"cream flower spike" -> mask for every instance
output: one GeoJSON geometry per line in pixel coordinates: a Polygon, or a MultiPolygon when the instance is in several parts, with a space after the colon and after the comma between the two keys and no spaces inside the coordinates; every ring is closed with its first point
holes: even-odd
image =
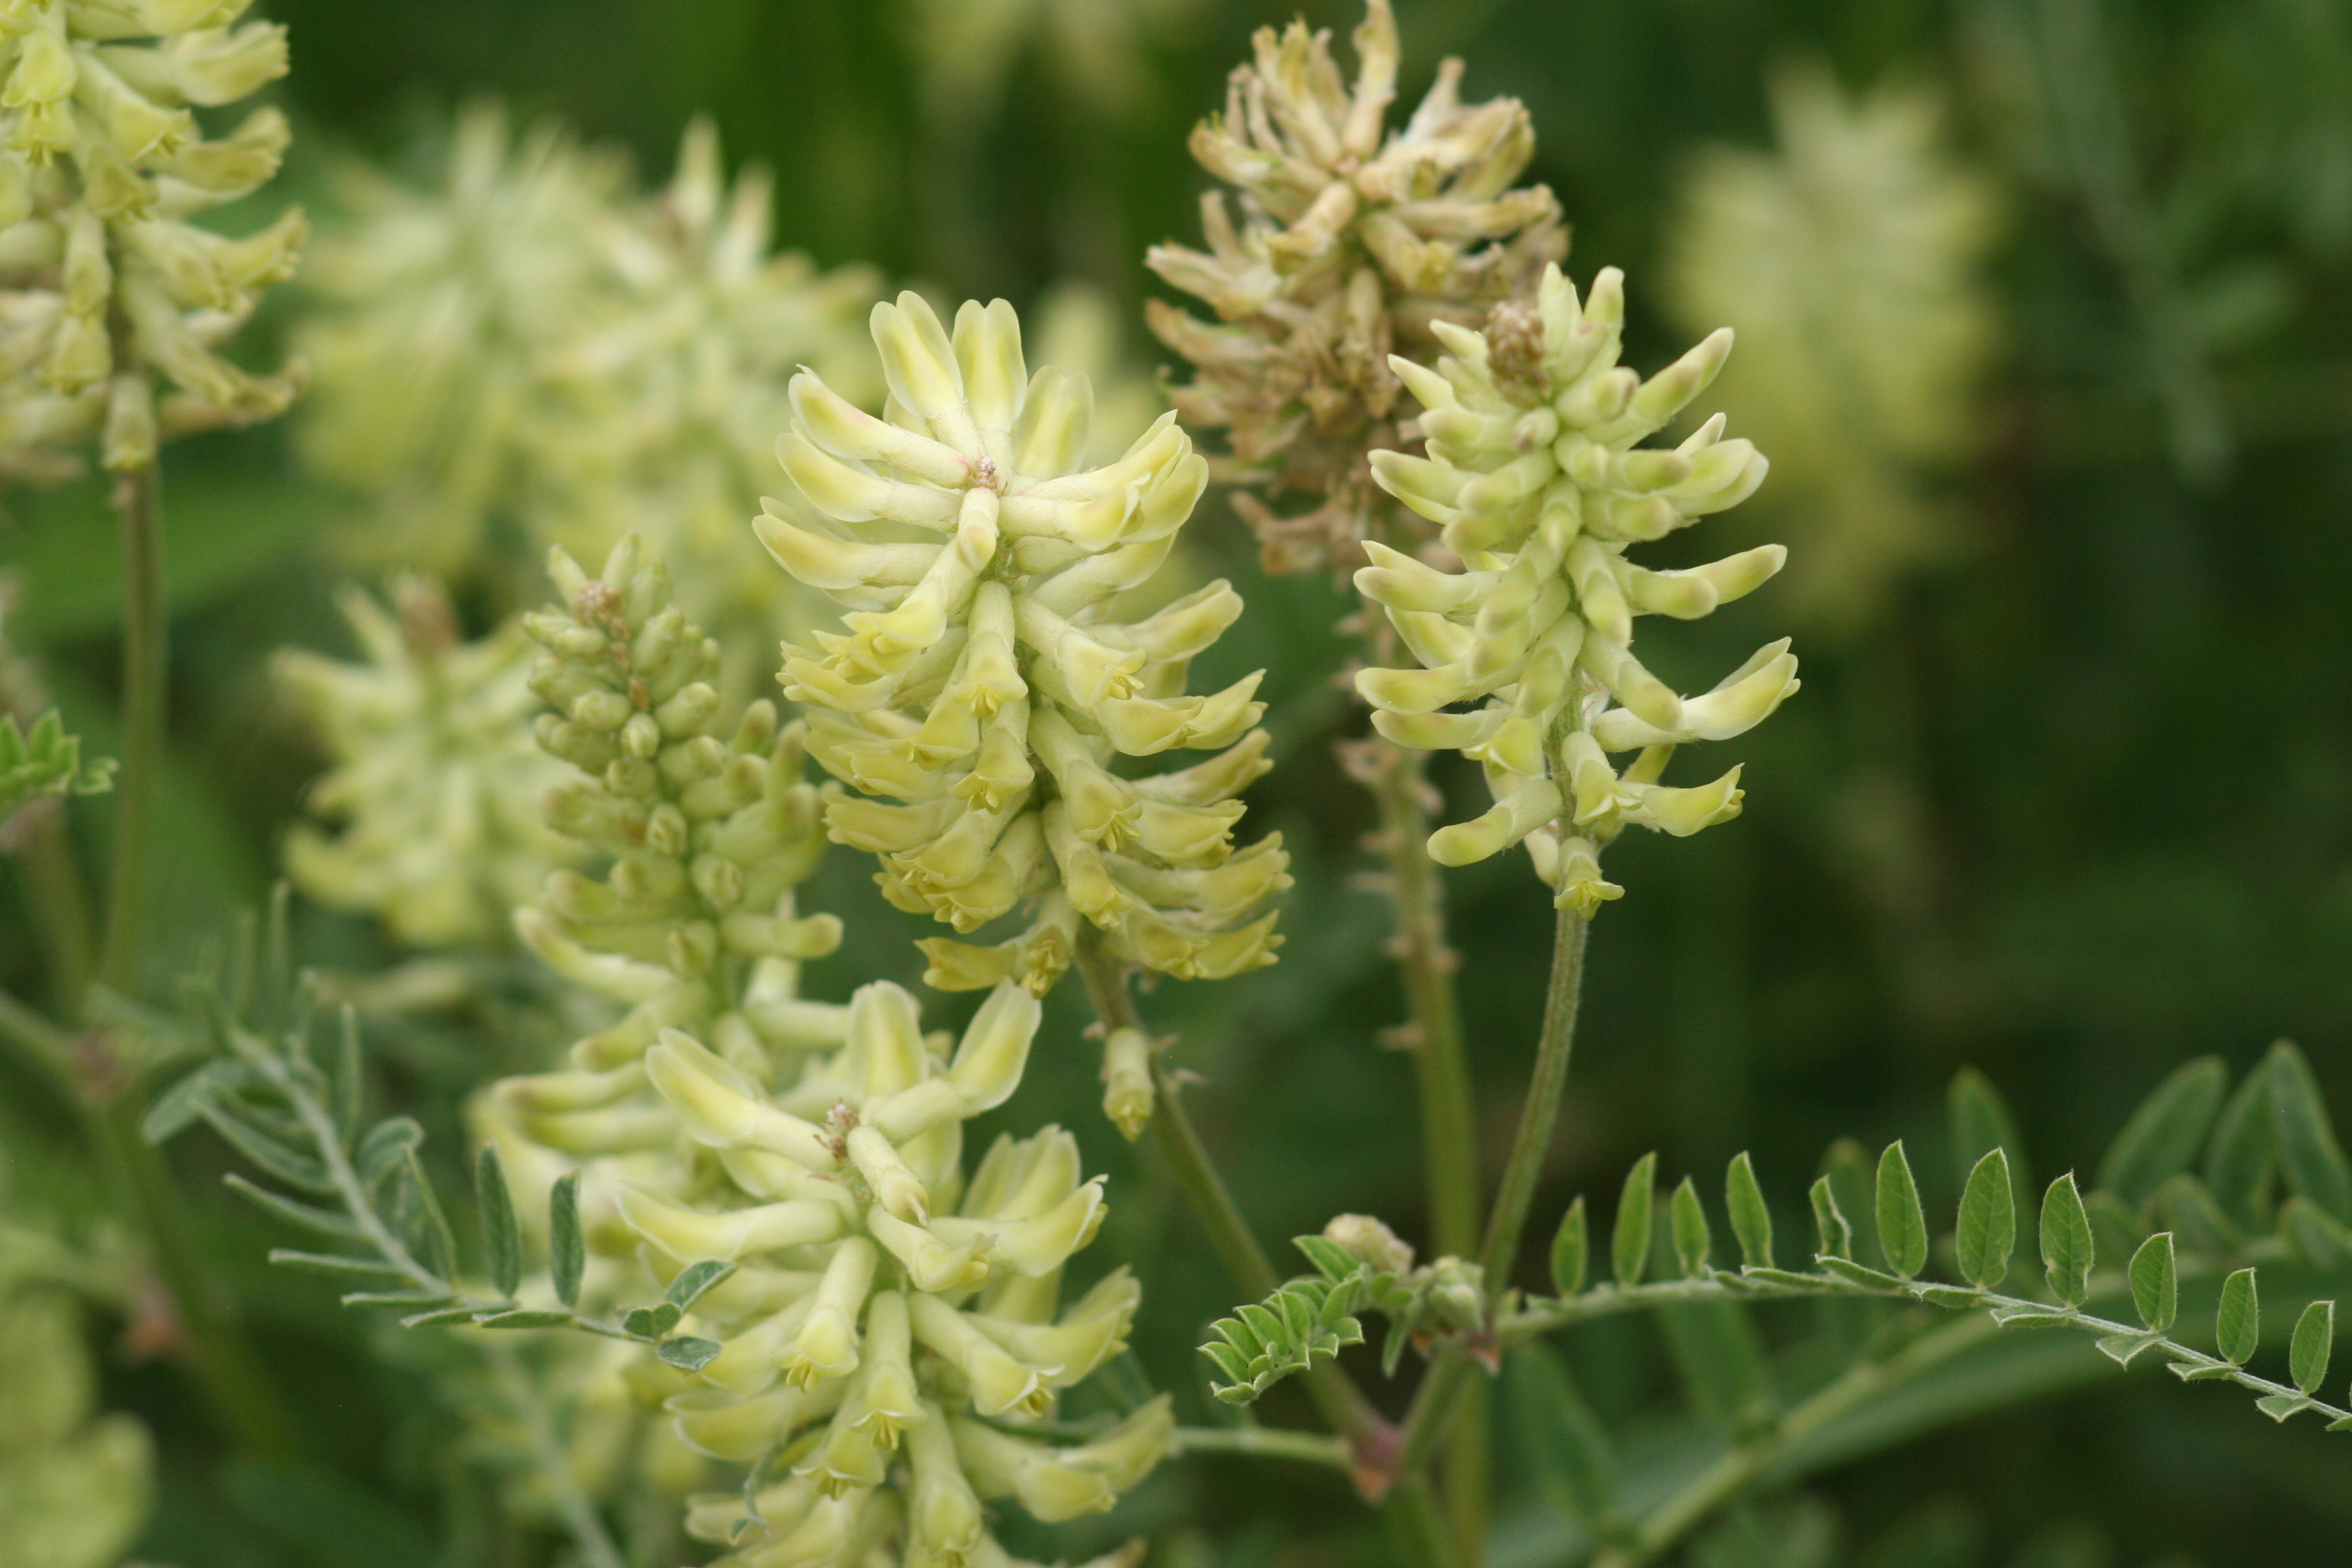
{"type": "Polygon", "coordinates": [[[47,454],[60,469],[72,458],[59,450],[99,437],[105,466],[124,470],[152,464],[163,437],[277,416],[288,406],[305,379],[299,362],[275,376],[253,376],[214,352],[250,317],[265,290],[292,275],[308,227],[300,208],[289,208],[261,231],[236,239],[193,226],[190,217],[246,197],[275,175],[289,136],[283,113],[260,108],[225,135],[207,140],[194,111],[237,102],[288,70],[285,28],[261,20],[236,25],[248,0],[14,0],[0,8],[0,226],[9,236],[0,265],[9,316],[0,342],[0,448],[47,454]],[[158,378],[173,389],[158,398],[158,378]]]}
{"type": "Polygon", "coordinates": [[[1445,59],[1430,91],[1401,127],[1389,129],[1401,48],[1391,0],[1370,0],[1353,37],[1359,69],[1350,87],[1332,53],[1330,35],[1297,23],[1254,35],[1254,61],[1231,74],[1226,109],[1194,129],[1190,148],[1202,167],[1242,194],[1238,226],[1218,191],[1202,199],[1206,251],[1171,244],[1152,247],[1146,262],[1163,280],[1206,303],[1217,320],[1209,323],[1158,300],[1147,306],[1151,331],[1195,368],[1194,379],[1171,395],[1188,423],[1227,431],[1231,452],[1215,473],[1260,538],[1269,572],[1345,566],[1367,535],[1402,543],[1392,527],[1413,520],[1381,502],[1366,468],[1367,453],[1413,440],[1387,359],[1391,348],[1424,363],[1439,353],[1434,322],[1475,323],[1488,306],[1528,289],[1543,265],[1564,257],[1568,244],[1556,199],[1545,185],[1511,188],[1535,151],[1528,112],[1514,99],[1465,106],[1459,99],[1462,61],[1445,59]],[[1282,517],[1267,502],[1295,493],[1318,498],[1312,510],[1282,517]]]}
{"type": "Polygon", "coordinates": [[[1202,492],[1206,468],[1169,414],[1108,467],[1082,468],[1092,400],[1085,377],[1024,365],[1018,319],[1006,302],[964,304],[950,336],[923,300],[908,292],[873,310],[873,333],[890,393],[884,419],[864,414],[805,370],[791,384],[795,417],[777,453],[805,508],[772,501],[755,527],[778,562],[845,606],[843,629],[784,649],[784,694],[808,708],[810,753],[841,780],[878,799],[836,798],[826,812],[833,838],[878,855],[881,888],[895,904],[970,931],[1035,899],[1028,930],[992,948],[928,940],[932,986],[971,990],[1013,977],[1041,995],[1068,965],[1079,919],[1094,921],[1123,958],[1181,978],[1221,978],[1271,962],[1279,939],[1263,904],[1289,882],[1277,835],[1236,853],[1231,837],[1244,809],[1234,797],[1267,767],[1257,673],[1207,697],[1184,695],[1187,667],[1241,612],[1240,596],[1219,580],[1136,622],[1115,619],[1113,597],[1154,574],[1202,492]],[[1147,756],[1187,747],[1222,753],[1187,769],[1131,780],[1110,771],[1113,755],[1147,756]]]}
{"type": "Polygon", "coordinates": [[[1786,551],[1769,544],[1688,571],[1653,571],[1631,563],[1624,552],[1743,500],[1761,483],[1768,463],[1747,440],[1724,438],[1720,415],[1673,448],[1638,447],[1703,391],[1731,349],[1731,333],[1719,331],[1647,382],[1618,363],[1623,308],[1622,274],[1604,268],[1583,301],[1556,267],[1547,268],[1535,300],[1497,306],[1483,332],[1440,325],[1451,353],[1433,371],[1398,358],[1391,363],[1423,404],[1429,458],[1375,452],[1372,469],[1381,486],[1433,523],[1463,570],[1450,572],[1368,541],[1372,564],[1356,573],[1358,589],[1382,607],[1423,668],[1362,670],[1356,680],[1381,734],[1402,746],[1459,752],[1482,763],[1497,805],[1482,817],[1433,834],[1428,849],[1440,863],[1464,865],[1524,841],[1560,905],[1590,914],[1622,890],[1601,878],[1598,851],[1630,824],[1684,837],[1739,812],[1738,768],[1701,788],[1666,788],[1656,782],[1678,743],[1730,739],[1762,721],[1799,687],[1786,639],[1769,645],[1705,695],[1679,697],[1631,653],[1634,616],[1696,618],[1757,587],[1780,569],[1786,551]],[[1639,752],[1621,774],[1608,753],[1639,752]]]}
{"type": "Polygon", "coordinates": [[[332,907],[373,912],[403,942],[422,947],[482,940],[507,929],[511,910],[533,897],[550,871],[580,858],[581,847],[541,821],[538,796],[563,780],[566,768],[534,743],[528,721],[541,702],[529,687],[531,645],[515,623],[473,643],[462,642],[455,610],[437,583],[411,575],[396,582],[391,608],[357,588],[346,589],[338,602],[365,659],[350,665],[305,651],[282,649],[272,665],[278,685],[302,710],[335,764],[309,794],[311,813],[341,824],[332,835],[308,822],[295,826],[285,846],[288,875],[307,895],[332,907]]]}

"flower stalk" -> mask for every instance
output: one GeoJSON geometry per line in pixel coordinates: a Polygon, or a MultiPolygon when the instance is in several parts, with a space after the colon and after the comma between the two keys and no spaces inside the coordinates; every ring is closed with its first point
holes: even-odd
{"type": "Polygon", "coordinates": [[[152,821],[164,747],[169,673],[168,624],[163,587],[163,545],[160,470],[152,461],[119,474],[112,499],[120,516],[124,554],[123,738],[110,883],[110,896],[99,973],[102,982],[121,992],[131,989],[143,925],[152,821]]]}

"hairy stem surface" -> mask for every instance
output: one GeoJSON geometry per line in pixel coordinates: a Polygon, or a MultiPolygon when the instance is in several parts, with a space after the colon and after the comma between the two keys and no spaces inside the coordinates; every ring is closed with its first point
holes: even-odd
{"type": "Polygon", "coordinates": [[[129,994],[135,973],[143,921],[152,814],[163,753],[168,674],[168,631],[163,587],[163,542],[160,472],[151,464],[121,474],[112,498],[121,518],[125,565],[124,594],[122,752],[116,791],[116,822],[107,921],[99,973],[103,984],[129,994]]]}

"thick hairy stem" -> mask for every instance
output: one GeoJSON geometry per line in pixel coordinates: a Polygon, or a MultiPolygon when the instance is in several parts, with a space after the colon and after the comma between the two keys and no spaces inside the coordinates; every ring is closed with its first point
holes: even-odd
{"type": "Polygon", "coordinates": [[[1731,1450],[1642,1520],[1630,1541],[1594,1558],[1590,1568],[1637,1568],[1658,1558],[1700,1523],[1754,1487],[1771,1467],[1798,1442],[1935,1367],[1974,1347],[1997,1330],[1990,1317],[1972,1316],[1932,1330],[1887,1360],[1861,1363],[1786,1414],[1769,1430],[1731,1450]]]}
{"type": "Polygon", "coordinates": [[[163,586],[163,546],[160,472],[152,463],[119,475],[113,499],[121,517],[125,562],[121,759],[116,791],[116,822],[107,921],[99,978],[118,992],[130,993],[135,976],[143,921],[152,814],[163,754],[168,675],[168,634],[163,586]]]}
{"type": "Polygon", "coordinates": [[[627,1568],[626,1562],[570,1463],[543,1400],[511,1349],[501,1343],[485,1347],[484,1352],[499,1383],[501,1393],[528,1435],[537,1468],[548,1486],[557,1510],[580,1552],[583,1568],[627,1568]]]}

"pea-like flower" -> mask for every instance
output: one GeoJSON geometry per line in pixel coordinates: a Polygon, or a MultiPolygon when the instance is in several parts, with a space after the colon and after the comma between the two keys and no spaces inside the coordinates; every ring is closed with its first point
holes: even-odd
{"type": "Polygon", "coordinates": [[[1041,995],[1068,965],[1079,920],[1092,921],[1119,956],[1178,977],[1222,977],[1271,962],[1277,939],[1263,903],[1289,881],[1277,835],[1236,852],[1239,792],[1268,767],[1255,673],[1210,696],[1184,695],[1187,668],[1241,612],[1230,584],[1216,581],[1137,621],[1116,619],[1113,598],[1154,574],[1202,490],[1206,469],[1171,413],[1153,424],[1116,463],[1083,468],[1092,395],[1084,377],[1024,365],[1019,321],[1007,303],[963,305],[951,338],[927,304],[910,292],[873,310],[873,331],[890,392],[887,419],[864,414],[806,371],[792,382],[794,421],[777,450],[803,505],[771,502],[758,533],[785,568],[845,606],[843,628],[784,648],[784,694],[808,708],[810,754],[870,798],[837,797],[826,808],[831,837],[879,857],[879,883],[893,903],[970,932],[1035,898],[1034,919],[1022,934],[990,949],[931,939],[929,984],[965,990],[1015,977],[1041,995]],[[1187,748],[1221,753],[1188,769],[1138,778],[1113,771],[1113,760],[1187,748]]]}
{"type": "Polygon", "coordinates": [[[1739,768],[1698,788],[1668,788],[1657,781],[1677,744],[1734,738],[1759,721],[1797,689],[1796,661],[1785,639],[1767,646],[1705,695],[1680,697],[1633,655],[1633,617],[1646,613],[1694,619],[1753,589],[1780,569],[1786,552],[1768,544],[1687,571],[1650,571],[1624,558],[1630,544],[1655,540],[1747,498],[1762,480],[1768,463],[1746,439],[1726,439],[1718,415],[1674,448],[1639,447],[1704,390],[1731,349],[1731,332],[1719,331],[1647,382],[1619,363],[1623,306],[1622,274],[1604,268],[1583,302],[1558,268],[1548,268],[1534,300],[1497,306],[1483,332],[1439,324],[1450,353],[1433,371],[1398,357],[1391,363],[1423,405],[1430,456],[1376,452],[1372,468],[1381,486],[1439,527],[1460,572],[1367,541],[1372,564],[1356,573],[1358,589],[1381,605],[1422,668],[1362,670],[1356,680],[1381,734],[1405,747],[1457,751],[1482,763],[1497,805],[1482,816],[1433,833],[1428,850],[1440,863],[1464,865],[1524,841],[1560,905],[1590,914],[1622,890],[1601,877],[1598,850],[1631,824],[1683,837],[1738,814],[1739,768]],[[1609,755],[1638,752],[1621,773],[1609,755]]]}
{"type": "Polygon", "coordinates": [[[1187,422],[1228,432],[1230,453],[1216,471],[1260,536],[1269,571],[1346,565],[1361,538],[1392,533],[1397,518],[1374,489],[1365,463],[1371,449],[1410,447],[1418,437],[1397,406],[1400,385],[1388,365],[1391,350],[1425,363],[1436,355],[1435,323],[1474,324],[1488,306],[1528,289],[1542,266],[1565,255],[1566,237],[1552,193],[1542,185],[1511,188],[1535,148],[1528,113],[1515,99],[1465,106],[1459,99],[1462,61],[1444,60],[1434,85],[1402,129],[1388,129],[1400,52],[1391,0],[1371,0],[1354,36],[1359,72],[1350,88],[1332,55],[1328,32],[1310,32],[1303,22],[1254,36],[1255,60],[1232,73],[1225,110],[1194,130],[1191,150],[1204,168],[1242,193],[1238,226],[1219,191],[1202,197],[1205,251],[1172,245],[1153,247],[1147,262],[1163,279],[1211,307],[1213,324],[1157,301],[1149,308],[1151,330],[1194,367],[1195,380],[1171,394],[1187,422]],[[1277,501],[1289,492],[1318,498],[1312,510],[1283,517],[1255,490],[1277,501]]]}
{"type": "Polygon", "coordinates": [[[0,10],[0,282],[11,290],[0,310],[0,447],[58,453],[99,436],[105,465],[121,470],[147,466],[166,436],[276,416],[287,407],[303,380],[299,363],[274,376],[254,376],[215,352],[251,315],[264,289],[291,275],[308,226],[299,207],[251,236],[231,238],[191,224],[190,217],[248,195],[275,174],[289,136],[284,115],[265,107],[223,136],[206,138],[195,111],[235,103],[287,70],[285,29],[259,20],[236,25],[247,0],[18,0],[0,10]],[[158,377],[173,389],[158,399],[158,377]]]}
{"type": "MultiPolygon", "coordinates": [[[[797,1077],[774,1088],[682,1030],[664,1029],[636,1070],[658,1098],[660,1127],[608,1124],[565,1148],[573,1158],[614,1157],[601,1180],[621,1225],[660,1281],[705,1258],[736,1263],[737,1270],[694,1301],[690,1329],[721,1346],[667,1405],[688,1445],[778,1479],[746,1503],[741,1492],[693,1499],[688,1530],[737,1546],[739,1563],[861,1562],[847,1543],[902,1544],[907,1562],[960,1564],[1006,1561],[987,1532],[982,1500],[1011,1496],[1047,1522],[1108,1509],[1170,1450],[1173,1421],[1163,1397],[1088,1443],[1058,1446],[1019,1434],[1124,1346],[1140,1291],[1126,1269],[1116,1270],[1065,1309],[1058,1302],[1065,1262],[1092,1239],[1104,1216],[1100,1178],[1082,1179],[1076,1140],[1054,1127],[1023,1141],[1002,1135],[966,1180],[962,1161],[962,1122],[1003,1103],[1019,1085],[1042,1012],[1037,999],[1008,981],[987,998],[951,1054],[921,1031],[913,996],[887,982],[864,986],[848,1005],[840,1048],[805,1060],[797,1077]],[[646,1150],[664,1137],[686,1155],[646,1184],[646,1150]]],[[[542,1096],[551,1079],[509,1086],[523,1100],[542,1096]]]]}
{"type": "Polygon", "coordinates": [[[285,847],[288,875],[306,894],[331,907],[373,913],[403,942],[425,947],[478,941],[502,931],[513,908],[531,898],[550,870],[578,858],[578,848],[541,822],[536,797],[565,771],[533,743],[527,722],[540,703],[528,686],[530,644],[512,623],[477,642],[464,643],[453,606],[437,584],[413,575],[397,583],[392,608],[358,588],[346,589],[338,601],[363,657],[350,664],[302,650],[280,650],[273,668],[278,683],[314,729],[334,765],[310,792],[310,810],[339,826],[303,823],[292,829],[285,847]]]}

